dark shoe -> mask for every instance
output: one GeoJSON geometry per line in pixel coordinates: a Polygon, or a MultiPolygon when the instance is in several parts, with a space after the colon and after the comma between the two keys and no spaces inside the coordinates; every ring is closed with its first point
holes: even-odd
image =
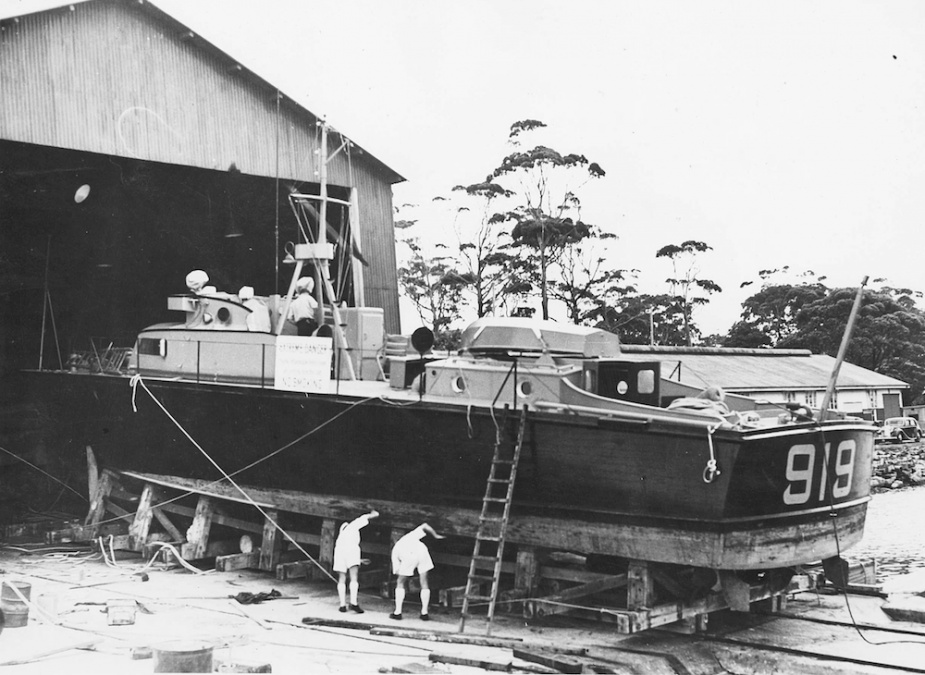
{"type": "Polygon", "coordinates": [[[357,604],[350,604],[350,609],[354,612],[358,614],[363,614],[364,610],[357,604]]]}
{"type": "Polygon", "coordinates": [[[345,606],[340,606],[339,608],[339,612],[343,613],[347,612],[347,607],[345,606]]]}
{"type": "Polygon", "coordinates": [[[425,621],[429,621],[430,619],[429,614],[423,613],[420,616],[420,620],[425,621]]]}
{"type": "Polygon", "coordinates": [[[395,620],[402,620],[402,614],[392,612],[394,613],[390,613],[389,618],[395,620]]]}

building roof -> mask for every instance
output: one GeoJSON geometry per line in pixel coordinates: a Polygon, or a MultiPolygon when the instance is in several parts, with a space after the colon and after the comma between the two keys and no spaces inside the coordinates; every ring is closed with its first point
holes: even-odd
{"type": "MultiPolygon", "coordinates": [[[[622,345],[622,357],[632,361],[660,360],[662,364],[662,377],[696,387],[715,385],[730,391],[751,392],[764,391],[826,389],[837,359],[829,356],[813,354],[807,350],[791,350],[653,347],[633,345],[622,345]]],[[[841,389],[906,389],[909,385],[899,380],[844,361],[840,369],[836,386],[841,389]]]]}
{"type": "MultiPolygon", "coordinates": [[[[97,2],[107,2],[141,10],[164,24],[175,34],[182,35],[185,41],[196,46],[203,51],[226,62],[229,71],[262,87],[274,96],[278,95],[282,104],[289,105],[316,121],[322,119],[292,97],[284,94],[278,87],[245,66],[232,56],[198,34],[150,1],[142,0],[73,0],[69,2],[62,0],[32,0],[31,2],[17,3],[10,7],[0,8],[0,21],[18,21],[18,18],[45,12],[63,11],[74,11],[76,6],[87,5],[97,2]]],[[[358,144],[350,137],[354,154],[363,155],[384,171],[389,183],[393,184],[406,181],[404,177],[358,144]]]]}

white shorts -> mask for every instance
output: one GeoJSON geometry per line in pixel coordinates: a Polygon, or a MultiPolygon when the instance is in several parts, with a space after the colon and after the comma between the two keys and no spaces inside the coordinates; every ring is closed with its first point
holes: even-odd
{"type": "Polygon", "coordinates": [[[416,569],[420,574],[435,568],[426,545],[421,540],[411,540],[396,544],[392,551],[392,570],[395,574],[408,577],[413,576],[416,569]]]}
{"type": "Polygon", "coordinates": [[[361,565],[361,550],[359,546],[351,546],[335,546],[333,558],[333,571],[346,573],[351,567],[361,565]]]}

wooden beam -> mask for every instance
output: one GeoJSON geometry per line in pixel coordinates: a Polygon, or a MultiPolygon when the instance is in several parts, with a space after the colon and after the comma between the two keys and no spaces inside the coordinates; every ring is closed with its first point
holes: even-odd
{"type": "Polygon", "coordinates": [[[214,503],[212,498],[202,495],[198,501],[193,521],[187,532],[187,543],[182,546],[181,551],[182,557],[187,560],[193,560],[205,558],[214,511],[214,503]]]}
{"type": "Polygon", "coordinates": [[[217,556],[215,562],[215,570],[221,572],[227,572],[240,569],[258,569],[260,562],[260,551],[252,551],[247,553],[240,553],[217,556]]]}
{"type": "Polygon", "coordinates": [[[515,574],[515,590],[519,593],[523,593],[523,597],[529,597],[535,594],[539,578],[539,567],[536,552],[536,548],[531,546],[519,546],[517,552],[515,574]]]}
{"type": "Polygon", "coordinates": [[[282,537],[278,529],[274,523],[279,521],[279,513],[275,510],[268,510],[264,521],[262,541],[259,554],[259,569],[266,571],[274,571],[279,562],[279,558],[282,547],[282,537]]]}
{"type": "MultiPolygon", "coordinates": [[[[325,570],[331,570],[333,565],[333,557],[336,534],[336,521],[331,519],[326,519],[322,521],[321,539],[319,549],[318,564],[325,570]]],[[[312,573],[312,579],[323,579],[327,578],[323,571],[313,564],[312,573]]]]}
{"type": "Polygon", "coordinates": [[[627,609],[634,610],[654,606],[654,581],[650,572],[648,561],[638,560],[631,560],[628,567],[627,582],[627,609]]]}
{"type": "Polygon", "coordinates": [[[129,527],[129,533],[131,550],[138,551],[142,550],[147,538],[153,517],[152,505],[155,498],[155,486],[147,483],[143,489],[133,521],[129,527]]]}

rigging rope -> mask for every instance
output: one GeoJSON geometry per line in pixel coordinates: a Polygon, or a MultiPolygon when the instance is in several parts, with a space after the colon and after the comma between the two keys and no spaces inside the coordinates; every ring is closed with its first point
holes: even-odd
{"type": "Polygon", "coordinates": [[[707,435],[710,457],[703,471],[702,477],[704,482],[708,484],[713,482],[716,476],[721,475],[721,472],[717,465],[713,440],[713,434],[722,424],[718,424],[707,428],[707,435]]]}
{"type": "Polygon", "coordinates": [[[135,405],[135,392],[139,384],[156,404],[199,451],[247,501],[263,515],[266,520],[288,540],[311,562],[328,577],[331,581],[336,582],[335,578],[317,561],[284,529],[239,485],[234,480],[192,437],[161,403],[147,387],[140,375],[135,374],[131,379],[133,408],[137,412],[135,405]]]}

